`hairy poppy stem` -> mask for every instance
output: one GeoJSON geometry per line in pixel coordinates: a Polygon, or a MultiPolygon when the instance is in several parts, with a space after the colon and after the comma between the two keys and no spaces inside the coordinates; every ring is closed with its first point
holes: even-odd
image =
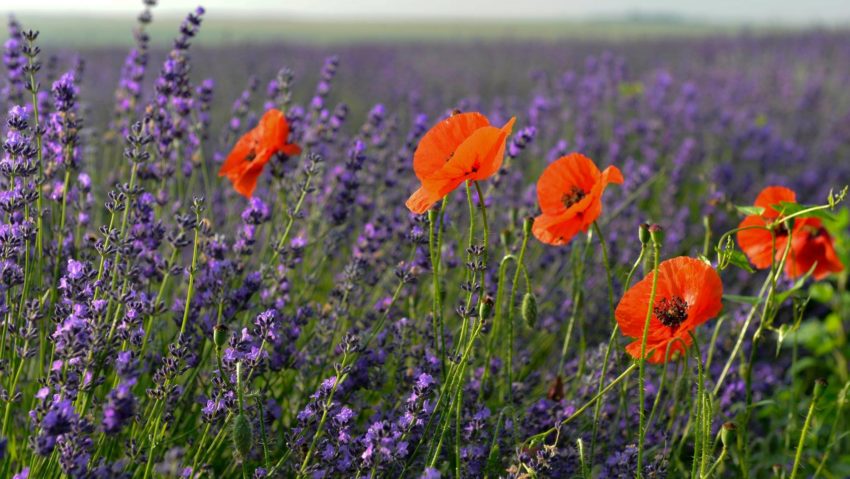
{"type": "Polygon", "coordinates": [[[582,286],[584,275],[584,266],[587,260],[592,240],[592,232],[588,232],[587,238],[584,249],[580,255],[580,260],[577,260],[574,266],[572,309],[571,317],[568,323],[564,338],[558,367],[556,371],[559,376],[562,372],[564,367],[566,355],[568,351],[575,320],[580,312],[580,307],[582,300],[582,286]]]}
{"type": "Polygon", "coordinates": [[[442,294],[440,282],[440,271],[442,252],[442,244],[441,246],[442,234],[435,233],[442,228],[442,221],[447,202],[445,197],[441,203],[439,214],[433,210],[429,211],[429,250],[432,269],[433,287],[433,330],[435,346],[435,350],[438,350],[441,358],[441,369],[444,380],[446,375],[446,359],[444,330],[442,312],[442,294]]]}
{"type": "MultiPolygon", "coordinates": [[[[608,289],[608,297],[610,313],[613,326],[606,350],[600,374],[600,379],[597,394],[601,393],[610,357],[611,352],[615,343],[619,328],[615,316],[613,282],[611,268],[607,250],[606,242],[597,221],[593,222],[593,227],[599,238],[600,246],[602,251],[603,261],[606,272],[606,277],[608,289]]],[[[592,463],[595,450],[595,441],[598,431],[598,424],[602,403],[602,395],[594,406],[593,427],[591,438],[590,453],[589,457],[592,463]]],[[[629,287],[632,275],[642,260],[645,253],[645,247],[642,243],[638,260],[633,267],[630,272],[625,285],[626,290],[629,287]]]]}
{"type": "Polygon", "coordinates": [[[658,269],[660,254],[660,242],[653,236],[652,244],[653,254],[653,268],[652,272],[653,278],[646,318],[642,334],[639,364],[639,404],[639,438],[637,456],[637,478],[640,479],[643,475],[642,471],[643,463],[643,453],[645,438],[645,426],[646,418],[644,400],[645,402],[645,375],[646,349],[648,334],[650,323],[653,313],[658,281],[658,269]]]}
{"type": "Polygon", "coordinates": [[[826,382],[822,379],[818,379],[815,383],[812,400],[801,432],[790,477],[790,479],[795,479],[798,471],[806,438],[814,413],[817,402],[826,386],[826,382]]]}
{"type": "Polygon", "coordinates": [[[818,466],[813,475],[813,478],[817,478],[821,473],[825,466],[830,455],[832,447],[836,444],[836,437],[839,430],[839,422],[842,417],[843,410],[847,403],[848,398],[848,394],[850,394],[850,381],[848,381],[838,395],[836,410],[833,416],[833,420],[827,444],[822,458],[818,466]]]}

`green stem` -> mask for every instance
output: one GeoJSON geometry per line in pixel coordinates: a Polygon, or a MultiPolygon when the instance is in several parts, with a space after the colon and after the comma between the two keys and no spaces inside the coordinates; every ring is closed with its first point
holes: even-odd
{"type": "Polygon", "coordinates": [[[179,338],[183,338],[187,324],[191,302],[194,290],[193,289],[199,249],[199,231],[200,225],[196,225],[194,231],[193,252],[190,270],[189,273],[189,280],[183,315],[179,334],[179,338]]]}
{"type": "Polygon", "coordinates": [[[814,416],[815,407],[825,385],[822,380],[818,380],[815,385],[812,399],[800,436],[790,477],[790,479],[795,479],[798,471],[801,460],[807,434],[814,416]]]}
{"type": "Polygon", "coordinates": [[[639,437],[637,457],[637,478],[640,479],[643,475],[642,471],[643,463],[643,452],[645,440],[645,424],[646,420],[645,407],[645,374],[646,352],[647,341],[650,323],[653,313],[658,281],[658,269],[660,254],[660,243],[653,238],[653,257],[652,284],[642,336],[639,362],[639,397],[638,401],[639,411],[639,437]]]}

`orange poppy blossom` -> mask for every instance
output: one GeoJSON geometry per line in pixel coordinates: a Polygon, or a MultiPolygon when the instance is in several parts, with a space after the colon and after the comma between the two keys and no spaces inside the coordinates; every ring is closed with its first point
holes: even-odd
{"type": "Polygon", "coordinates": [[[565,245],[580,231],[587,231],[602,211],[601,197],[609,183],[622,184],[624,179],[620,170],[615,166],[610,166],[601,172],[592,160],[581,154],[574,152],[555,161],[548,166],[541,175],[537,184],[537,195],[542,214],[535,218],[533,226],[533,235],[542,242],[553,245],[565,245]]]}
{"type": "Polygon", "coordinates": [[[511,132],[516,118],[511,118],[502,128],[493,127],[482,113],[473,112],[462,113],[456,112],[430,129],[422,138],[414,154],[414,171],[422,186],[410,196],[406,203],[407,208],[413,213],[422,214],[464,182],[484,180],[498,171],[502,163],[506,144],[506,139],[511,132]]]}
{"type": "MultiPolygon", "coordinates": [[[[736,233],[739,246],[756,268],[762,269],[769,268],[774,260],[780,261],[786,249],[789,236],[789,230],[782,224],[775,227],[772,236],[770,231],[765,228],[768,224],[780,218],[781,202],[796,203],[796,193],[786,187],[770,186],[763,189],[756,198],[755,205],[765,210],[759,215],[749,215],[737,226],[741,230],[736,233]]],[[[832,239],[819,218],[795,218],[791,233],[791,244],[785,265],[785,272],[788,277],[793,279],[803,275],[814,267],[813,277],[818,281],[833,272],[841,272],[844,267],[834,249],[832,239]]]]}
{"type": "Polygon", "coordinates": [[[240,138],[227,157],[218,173],[220,177],[225,176],[231,181],[235,190],[243,196],[250,198],[255,190],[258,179],[265,165],[269,162],[273,155],[279,153],[289,156],[299,155],[302,149],[297,145],[288,143],[290,128],[285,116],[280,110],[271,109],[265,112],[258,125],[240,138]]]}
{"type": "MultiPolygon", "coordinates": [[[[688,257],[677,257],[661,262],[658,266],[658,277],[652,315],[647,333],[646,358],[649,363],[663,363],[669,347],[669,358],[673,358],[691,344],[692,340],[689,333],[701,324],[716,316],[721,311],[723,287],[720,277],[713,267],[701,260],[688,257]]],[[[642,339],[654,276],[650,273],[624,294],[615,311],[616,320],[624,335],[636,339],[625,348],[633,358],[640,358],[642,339]]]]}

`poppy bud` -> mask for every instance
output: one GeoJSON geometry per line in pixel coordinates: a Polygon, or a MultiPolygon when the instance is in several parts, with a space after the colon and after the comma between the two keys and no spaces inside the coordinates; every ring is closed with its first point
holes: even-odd
{"type": "Polygon", "coordinates": [[[654,244],[659,245],[659,246],[663,244],[665,238],[665,234],[663,229],[660,225],[656,224],[651,224],[648,229],[650,236],[654,244]]]}
{"type": "Polygon", "coordinates": [[[813,400],[817,400],[822,394],[827,385],[826,379],[821,378],[815,380],[813,395],[813,400]]]}
{"type": "Polygon", "coordinates": [[[725,448],[729,447],[730,434],[735,432],[737,428],[736,424],[732,422],[727,422],[722,425],[720,436],[724,449],[725,448]]]}
{"type": "Polygon", "coordinates": [[[529,328],[533,328],[536,323],[538,313],[536,299],[533,293],[527,292],[523,298],[521,306],[521,314],[524,321],[529,328]]]}
{"type": "Polygon", "coordinates": [[[227,336],[228,330],[227,326],[220,324],[214,326],[213,333],[213,339],[215,347],[219,350],[226,344],[227,340],[227,336]]]}
{"type": "Polygon", "coordinates": [[[534,222],[534,218],[532,217],[526,217],[523,224],[523,229],[525,234],[527,235],[531,234],[534,222]]]}
{"type": "Polygon", "coordinates": [[[651,226],[647,223],[642,223],[639,227],[639,239],[642,245],[646,245],[650,242],[649,226],[651,226]]]}
{"type": "Polygon", "coordinates": [[[489,295],[485,295],[480,302],[479,307],[479,317],[482,321],[490,316],[494,302],[493,298],[489,295]]]}
{"type": "Polygon", "coordinates": [[[250,422],[245,415],[240,413],[235,418],[232,427],[231,436],[234,447],[243,458],[247,457],[252,447],[253,437],[253,432],[250,422]]]}

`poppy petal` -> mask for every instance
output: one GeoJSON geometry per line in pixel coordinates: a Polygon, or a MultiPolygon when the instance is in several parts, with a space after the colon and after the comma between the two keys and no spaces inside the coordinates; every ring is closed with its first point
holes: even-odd
{"type": "Polygon", "coordinates": [[[796,193],[788,188],[779,186],[771,186],[763,189],[757,197],[754,204],[765,209],[761,216],[770,219],[776,219],[779,215],[779,210],[773,208],[783,202],[796,203],[796,193]]]}
{"type": "Polygon", "coordinates": [[[223,176],[240,175],[246,165],[246,159],[249,155],[256,142],[256,133],[252,130],[241,137],[228,155],[221,167],[218,174],[221,178],[223,176]]]}
{"type": "Polygon", "coordinates": [[[248,199],[252,196],[257,184],[258,179],[264,168],[265,162],[254,162],[251,166],[246,169],[238,178],[232,179],[234,190],[248,199]]]}
{"type": "Polygon", "coordinates": [[[624,178],[621,171],[618,167],[611,165],[604,169],[601,175],[602,180],[606,185],[611,183],[616,184],[620,184],[624,183],[624,178]]]}
{"type": "Polygon", "coordinates": [[[421,187],[411,195],[405,204],[410,211],[416,214],[423,214],[437,202],[445,196],[436,192],[434,192],[424,187],[421,187]]]}
{"type": "Polygon", "coordinates": [[[573,153],[560,158],[548,166],[541,175],[537,184],[537,192],[538,200],[542,213],[553,215],[562,213],[567,209],[563,201],[564,195],[570,193],[574,188],[578,188],[587,194],[591,191],[599,178],[601,174],[595,164],[588,158],[578,153],[573,153]]]}
{"type": "Polygon", "coordinates": [[[422,181],[423,186],[433,191],[446,194],[467,179],[477,180],[487,178],[478,174],[488,171],[497,171],[502,159],[497,154],[504,151],[504,142],[506,134],[499,128],[489,126],[478,129],[458,147],[451,159],[438,170],[422,181]]]}
{"type": "Polygon", "coordinates": [[[770,231],[764,227],[768,224],[761,216],[752,215],[745,218],[738,226],[739,230],[736,234],[739,246],[756,268],[762,269],[770,267],[772,263],[777,256],[781,257],[787,240],[787,235],[776,234],[776,241],[774,246],[773,236],[770,231]]]}
{"type": "Polygon", "coordinates": [[[477,130],[490,125],[489,121],[482,114],[475,112],[469,112],[452,115],[431,128],[422,138],[414,154],[414,171],[418,179],[422,182],[439,170],[450,160],[462,143],[477,130]]]}
{"type": "Polygon", "coordinates": [[[284,114],[279,110],[275,109],[271,109],[265,112],[258,125],[257,129],[264,146],[278,150],[282,148],[286,143],[289,133],[289,126],[284,114]]]}
{"type": "MultiPolygon", "coordinates": [[[[655,305],[662,299],[680,298],[687,303],[687,314],[683,322],[673,327],[665,326],[653,311],[647,333],[647,350],[655,348],[651,355],[651,361],[662,361],[668,344],[678,338],[689,344],[688,333],[697,326],[716,316],[722,310],[722,284],[718,274],[709,264],[697,259],[686,257],[678,257],[662,262],[658,268],[658,278],[655,297],[655,305]]],[[[615,310],[615,317],[624,335],[638,339],[637,343],[632,343],[626,350],[634,357],[640,357],[640,338],[642,338],[648,309],[655,306],[649,303],[652,292],[653,274],[650,273],[626,292],[615,310]]],[[[671,351],[680,350],[681,346],[671,345],[671,351]]]]}
{"type": "Polygon", "coordinates": [[[582,223],[573,219],[568,219],[564,220],[561,215],[546,215],[545,213],[535,218],[532,228],[532,232],[537,239],[544,243],[557,246],[564,245],[570,242],[572,238],[582,230],[582,223]]]}

